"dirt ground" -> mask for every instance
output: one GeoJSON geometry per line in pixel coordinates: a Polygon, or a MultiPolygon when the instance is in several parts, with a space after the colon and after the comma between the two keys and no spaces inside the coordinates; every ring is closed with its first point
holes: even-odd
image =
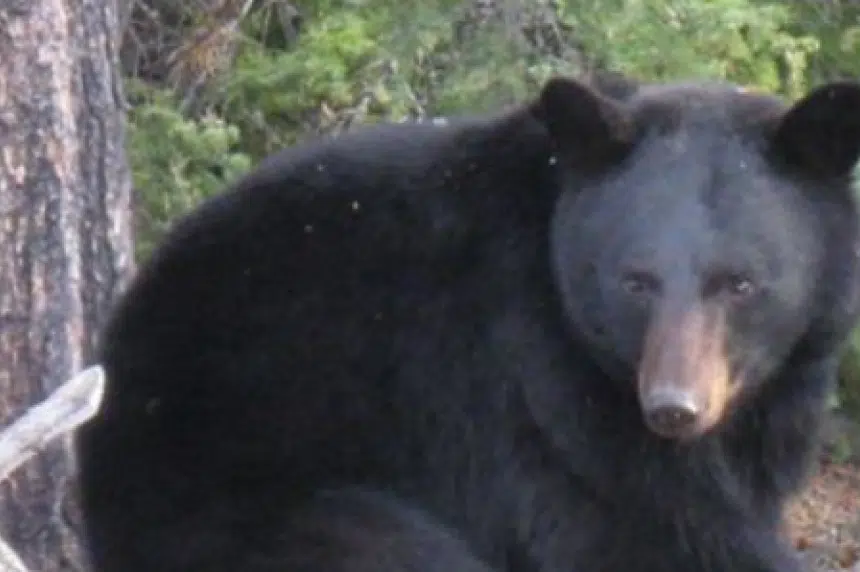
{"type": "Polygon", "coordinates": [[[822,458],[818,473],[809,484],[804,493],[791,504],[787,513],[787,533],[792,542],[809,564],[809,570],[817,572],[860,572],[860,462],[836,463],[822,458]]]}

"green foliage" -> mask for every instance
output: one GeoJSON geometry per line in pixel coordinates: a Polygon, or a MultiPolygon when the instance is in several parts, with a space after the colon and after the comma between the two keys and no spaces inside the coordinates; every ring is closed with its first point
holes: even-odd
{"type": "Polygon", "coordinates": [[[601,56],[614,69],[652,80],[687,78],[727,79],[737,83],[795,96],[804,91],[809,57],[819,49],[818,40],[810,35],[791,32],[792,12],[783,3],[771,2],[754,3],[747,0],[677,0],[657,2],[649,0],[617,0],[613,2],[598,0],[569,1],[567,16],[573,24],[588,30],[583,36],[590,51],[601,56]]]}
{"type": "Polygon", "coordinates": [[[238,128],[228,124],[220,117],[209,115],[196,119],[187,119],[177,111],[169,96],[139,87],[131,94],[143,100],[130,111],[129,157],[139,207],[137,236],[140,254],[147,254],[173,218],[186,211],[204,198],[222,190],[224,186],[250,168],[250,157],[239,149],[240,135],[238,128]]]}
{"type": "MultiPolygon", "coordinates": [[[[495,106],[523,99],[537,74],[549,75],[548,65],[535,66],[536,54],[526,54],[508,39],[498,25],[479,30],[467,45],[458,45],[455,28],[450,20],[455,1],[358,1],[349,2],[328,2],[329,12],[317,7],[318,18],[309,25],[294,48],[288,51],[274,51],[252,40],[244,45],[233,73],[222,82],[217,93],[221,112],[242,129],[245,146],[256,159],[315,131],[336,132],[353,124],[445,114],[456,114],[483,106],[495,106]],[[351,8],[334,9],[334,5],[351,8]]],[[[246,34],[255,36],[252,19],[246,34]]]]}
{"type": "Polygon", "coordinates": [[[791,28],[799,34],[808,34],[817,38],[821,46],[816,56],[810,63],[810,79],[814,82],[840,77],[860,77],[860,3],[846,0],[823,2],[804,2],[788,3],[793,11],[791,28]]]}
{"type": "Polygon", "coordinates": [[[336,13],[302,35],[298,45],[290,52],[271,51],[256,43],[249,43],[240,53],[235,70],[221,85],[222,112],[241,127],[252,155],[258,158],[294,141],[312,128],[323,106],[334,112],[354,105],[367,83],[367,73],[379,58],[379,48],[374,36],[378,33],[369,20],[342,13],[336,13]]]}

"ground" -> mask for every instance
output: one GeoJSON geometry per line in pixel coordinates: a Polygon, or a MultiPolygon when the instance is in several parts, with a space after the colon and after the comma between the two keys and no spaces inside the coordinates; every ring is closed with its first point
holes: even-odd
{"type": "MultiPolygon", "coordinates": [[[[810,570],[817,572],[860,572],[860,459],[855,455],[847,460],[836,461],[833,454],[824,454],[820,460],[817,473],[800,496],[791,504],[787,513],[787,534],[810,565],[810,570]]],[[[849,434],[858,431],[856,427],[849,434]]]]}

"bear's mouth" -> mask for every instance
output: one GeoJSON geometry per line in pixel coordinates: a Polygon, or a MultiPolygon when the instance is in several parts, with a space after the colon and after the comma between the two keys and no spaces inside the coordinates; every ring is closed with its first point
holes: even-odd
{"type": "Polygon", "coordinates": [[[733,377],[729,358],[726,351],[726,322],[721,312],[700,306],[659,311],[646,332],[638,373],[638,395],[645,425],[659,437],[681,440],[695,439],[715,427],[723,418],[740,385],[733,377]]]}

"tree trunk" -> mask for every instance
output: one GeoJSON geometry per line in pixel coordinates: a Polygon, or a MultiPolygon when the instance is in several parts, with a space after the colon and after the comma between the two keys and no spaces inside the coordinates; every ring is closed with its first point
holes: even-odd
{"type": "MultiPolygon", "coordinates": [[[[125,131],[121,82],[117,72],[118,27],[115,0],[0,0],[0,420],[5,426],[81,369],[91,358],[95,335],[110,303],[132,270],[130,177],[124,152],[125,131]]],[[[86,570],[81,541],[81,522],[73,492],[74,460],[68,441],[55,443],[17,471],[10,482],[0,484],[0,533],[21,555],[31,571],[86,570]]]]}

